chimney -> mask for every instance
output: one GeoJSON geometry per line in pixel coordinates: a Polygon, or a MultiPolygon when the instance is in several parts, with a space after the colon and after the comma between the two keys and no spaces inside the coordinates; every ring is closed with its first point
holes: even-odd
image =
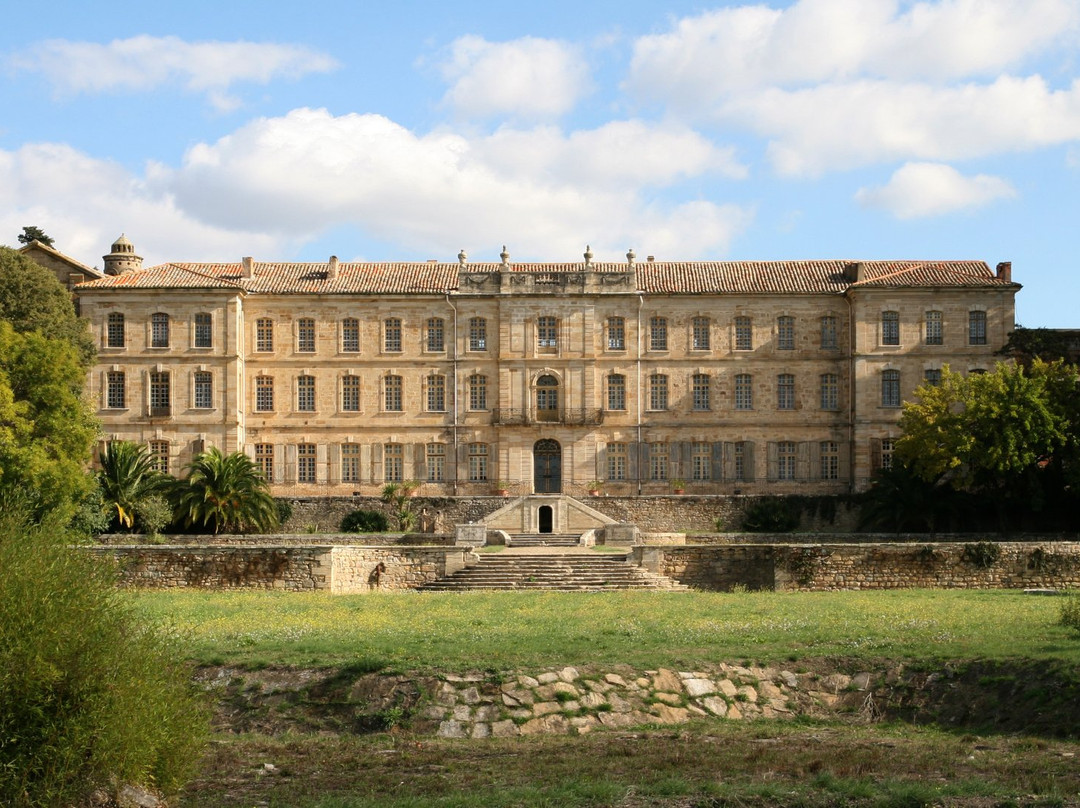
{"type": "Polygon", "coordinates": [[[242,258],[242,266],[241,277],[244,278],[249,279],[253,277],[253,257],[247,256],[242,258]]]}
{"type": "Polygon", "coordinates": [[[331,255],[329,259],[327,272],[326,276],[327,280],[333,280],[337,278],[339,266],[339,260],[337,256],[331,255]]]}
{"type": "Polygon", "coordinates": [[[864,261],[848,263],[845,267],[843,273],[847,281],[853,283],[860,282],[866,278],[866,266],[864,261]]]}
{"type": "Polygon", "coordinates": [[[647,258],[647,262],[651,263],[655,262],[655,256],[653,255],[648,255],[647,258]]]}
{"type": "Polygon", "coordinates": [[[1007,282],[1012,282],[1011,269],[1011,262],[1001,262],[997,264],[996,271],[996,277],[1007,282]]]}

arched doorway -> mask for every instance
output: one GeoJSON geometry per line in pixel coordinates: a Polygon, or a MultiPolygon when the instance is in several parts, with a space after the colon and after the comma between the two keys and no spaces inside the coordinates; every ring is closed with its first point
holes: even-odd
{"type": "Polygon", "coordinates": [[[534,492],[540,494],[561,492],[561,446],[557,441],[550,439],[538,440],[534,445],[534,492]]]}
{"type": "Polygon", "coordinates": [[[549,505],[543,505],[538,508],[538,533],[553,533],[553,508],[549,505]]]}
{"type": "Polygon", "coordinates": [[[536,382],[536,420],[543,422],[558,422],[559,394],[559,383],[556,377],[546,374],[539,377],[536,382]]]}

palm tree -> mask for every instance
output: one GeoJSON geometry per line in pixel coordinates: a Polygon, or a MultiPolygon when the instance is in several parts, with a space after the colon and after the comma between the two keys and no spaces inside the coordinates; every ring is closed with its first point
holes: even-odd
{"type": "Polygon", "coordinates": [[[167,491],[173,482],[172,478],[156,470],[155,458],[145,445],[127,441],[110,441],[100,456],[101,471],[97,475],[106,509],[111,512],[115,511],[116,517],[121,526],[132,530],[141,505],[154,497],[159,497],[167,491]]]}
{"type": "Polygon", "coordinates": [[[216,535],[221,529],[234,532],[248,528],[267,530],[277,526],[278,520],[275,502],[269,491],[267,482],[251,459],[240,451],[225,456],[218,448],[214,447],[196,456],[187,469],[187,477],[182,481],[177,502],[177,510],[187,526],[195,525],[211,527],[216,535]]]}

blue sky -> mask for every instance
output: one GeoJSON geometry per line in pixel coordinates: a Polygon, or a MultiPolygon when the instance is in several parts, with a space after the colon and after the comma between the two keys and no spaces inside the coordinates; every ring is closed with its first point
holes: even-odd
{"type": "Polygon", "coordinates": [[[628,248],[660,260],[832,258],[1012,260],[1014,279],[1026,286],[1017,299],[1017,320],[1027,326],[1080,327],[1080,0],[806,0],[770,4],[666,2],[426,3],[102,2],[44,2],[0,31],[0,242],[12,243],[24,224],[43,227],[63,251],[93,266],[124,231],[150,264],[171,260],[327,260],[452,260],[463,247],[473,260],[495,260],[504,243],[515,260],[577,261],[589,243],[598,260],[621,260],[628,248]]]}

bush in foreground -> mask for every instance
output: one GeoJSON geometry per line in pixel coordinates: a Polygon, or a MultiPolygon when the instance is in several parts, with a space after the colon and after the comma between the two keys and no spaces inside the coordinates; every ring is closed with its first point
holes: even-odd
{"type": "Polygon", "coordinates": [[[176,790],[193,771],[208,728],[208,712],[173,647],[170,637],[134,614],[115,585],[110,568],[84,551],[70,548],[67,536],[51,526],[29,527],[0,514],[0,805],[18,807],[72,805],[98,787],[113,792],[128,783],[148,786],[166,793],[176,790]]]}
{"type": "Polygon", "coordinates": [[[359,509],[351,512],[344,517],[341,523],[341,531],[351,533],[373,533],[384,532],[389,529],[389,521],[386,515],[378,511],[359,509]]]}

